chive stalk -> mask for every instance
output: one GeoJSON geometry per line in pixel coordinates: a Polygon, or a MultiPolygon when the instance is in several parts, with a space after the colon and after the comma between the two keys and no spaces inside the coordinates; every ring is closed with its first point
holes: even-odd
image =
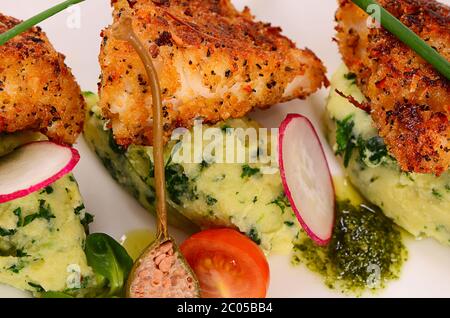
{"type": "Polygon", "coordinates": [[[440,73],[450,81],[450,62],[429,45],[415,33],[375,1],[373,0],[352,0],[354,3],[366,12],[368,12],[369,6],[377,5],[380,10],[380,15],[374,17],[383,27],[395,36],[402,42],[416,52],[420,56],[429,63],[440,73]]]}
{"type": "Polygon", "coordinates": [[[86,0],[67,0],[46,10],[17,25],[16,26],[0,35],[0,45],[2,45],[14,37],[26,31],[32,27],[64,10],[71,6],[80,3],[86,0]]]}

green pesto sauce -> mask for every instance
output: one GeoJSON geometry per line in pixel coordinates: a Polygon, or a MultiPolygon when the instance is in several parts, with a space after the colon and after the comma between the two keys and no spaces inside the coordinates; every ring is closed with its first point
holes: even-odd
{"type": "Polygon", "coordinates": [[[361,294],[366,289],[376,289],[385,287],[387,281],[398,278],[403,263],[407,257],[407,251],[403,245],[401,232],[396,228],[393,222],[374,206],[362,204],[354,207],[349,201],[340,201],[338,205],[335,226],[333,236],[329,245],[325,247],[319,247],[303,233],[299,235],[294,243],[294,251],[292,260],[294,264],[303,263],[311,270],[324,276],[326,284],[331,288],[340,290],[345,293],[361,294]]]}

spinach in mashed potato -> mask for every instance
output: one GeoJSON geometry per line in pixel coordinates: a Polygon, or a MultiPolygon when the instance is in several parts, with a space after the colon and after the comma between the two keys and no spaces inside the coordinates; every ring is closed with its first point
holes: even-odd
{"type": "MultiPolygon", "coordinates": [[[[300,228],[293,211],[285,198],[279,170],[272,174],[263,174],[261,169],[266,165],[259,163],[219,163],[203,161],[196,163],[172,161],[174,143],[166,147],[166,175],[170,209],[169,220],[172,224],[188,232],[211,227],[227,227],[236,228],[245,233],[267,253],[271,252],[289,254],[292,250],[292,241],[300,228]]],[[[103,162],[113,177],[138,199],[141,204],[154,213],[154,188],[152,154],[152,147],[131,145],[124,153],[117,153],[110,144],[109,132],[106,128],[95,99],[88,102],[90,109],[85,125],[84,136],[87,142],[103,162]]],[[[218,124],[219,131],[224,135],[228,134],[231,128],[259,127],[255,122],[248,119],[237,119],[218,124]]],[[[246,151],[250,151],[246,144],[242,144],[246,151]]],[[[236,143],[241,142],[236,138],[236,143]]]]}
{"type": "Polygon", "coordinates": [[[83,205],[76,182],[72,175],[67,175],[50,186],[27,196],[0,205],[0,226],[2,234],[0,238],[0,283],[8,284],[17,288],[35,293],[39,293],[47,291],[63,291],[75,296],[81,295],[96,285],[92,269],[88,266],[84,252],[85,232],[83,224],[90,217],[83,205]]]}
{"type": "Polygon", "coordinates": [[[330,95],[327,104],[327,112],[329,119],[329,139],[337,155],[341,157],[347,174],[350,180],[368,200],[382,209],[384,213],[396,223],[412,234],[417,237],[431,237],[444,244],[450,244],[450,172],[448,171],[438,177],[434,175],[402,172],[394,158],[390,156],[382,140],[379,136],[370,115],[355,106],[337,93],[336,89],[348,96],[352,96],[359,102],[364,101],[364,96],[353,81],[347,77],[348,69],[343,65],[332,78],[330,95]]]}
{"type": "MultiPolygon", "coordinates": [[[[0,282],[32,293],[38,297],[101,297],[120,296],[132,264],[132,260],[121,246],[106,234],[94,234],[87,236],[88,227],[94,218],[85,208],[74,175],[69,174],[45,188],[18,199],[0,204],[0,282]]],[[[20,146],[29,142],[44,139],[39,133],[24,132],[0,136],[0,156],[8,154],[20,146]]]]}

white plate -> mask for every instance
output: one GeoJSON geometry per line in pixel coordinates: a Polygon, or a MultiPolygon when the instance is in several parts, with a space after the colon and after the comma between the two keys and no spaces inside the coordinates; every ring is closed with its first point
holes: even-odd
{"type": "MultiPolygon", "coordinates": [[[[339,65],[341,60],[336,46],[332,41],[334,34],[334,14],[336,7],[336,0],[233,0],[237,7],[242,8],[246,5],[250,7],[257,18],[282,27],[285,34],[296,42],[301,47],[309,47],[323,60],[331,74],[339,65]]],[[[88,0],[76,8],[65,12],[42,24],[55,47],[67,56],[66,62],[73,69],[74,73],[83,89],[95,91],[99,73],[97,58],[100,40],[99,36],[101,29],[111,22],[109,0],[88,0]],[[76,23],[79,16],[80,24],[76,23]]],[[[153,218],[113,181],[97,159],[87,148],[81,138],[77,147],[81,150],[82,159],[75,173],[88,210],[96,215],[92,230],[109,233],[117,239],[130,230],[155,227],[153,218]]],[[[379,296],[386,297],[450,297],[450,248],[442,246],[431,240],[408,241],[409,259],[405,265],[400,280],[391,283],[379,296]]],[[[270,256],[271,280],[269,296],[274,297],[340,297],[340,294],[328,289],[322,282],[321,277],[301,267],[292,267],[287,256],[270,256]]],[[[305,101],[295,101],[273,108],[268,111],[255,113],[253,116],[269,127],[276,127],[288,112],[298,112],[308,115],[318,126],[327,92],[323,90],[305,101]]],[[[26,18],[61,0],[15,0],[0,2],[0,12],[20,18],[26,18]]],[[[0,297],[23,295],[21,293],[8,287],[0,286],[0,297]]],[[[339,173],[339,169],[329,149],[328,154],[335,173],[339,173]]],[[[182,240],[185,236],[178,231],[174,231],[175,237],[182,240]]],[[[450,4],[450,0],[444,0],[445,3],[450,4]]]]}

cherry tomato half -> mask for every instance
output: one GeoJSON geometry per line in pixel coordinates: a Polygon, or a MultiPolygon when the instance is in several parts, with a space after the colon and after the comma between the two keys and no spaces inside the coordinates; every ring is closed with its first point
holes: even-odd
{"type": "Polygon", "coordinates": [[[229,229],[213,229],[200,232],[187,239],[181,246],[181,250],[199,280],[201,289],[201,296],[205,298],[262,298],[266,296],[269,283],[269,266],[264,254],[261,250],[254,242],[244,235],[235,230],[229,229]]]}

